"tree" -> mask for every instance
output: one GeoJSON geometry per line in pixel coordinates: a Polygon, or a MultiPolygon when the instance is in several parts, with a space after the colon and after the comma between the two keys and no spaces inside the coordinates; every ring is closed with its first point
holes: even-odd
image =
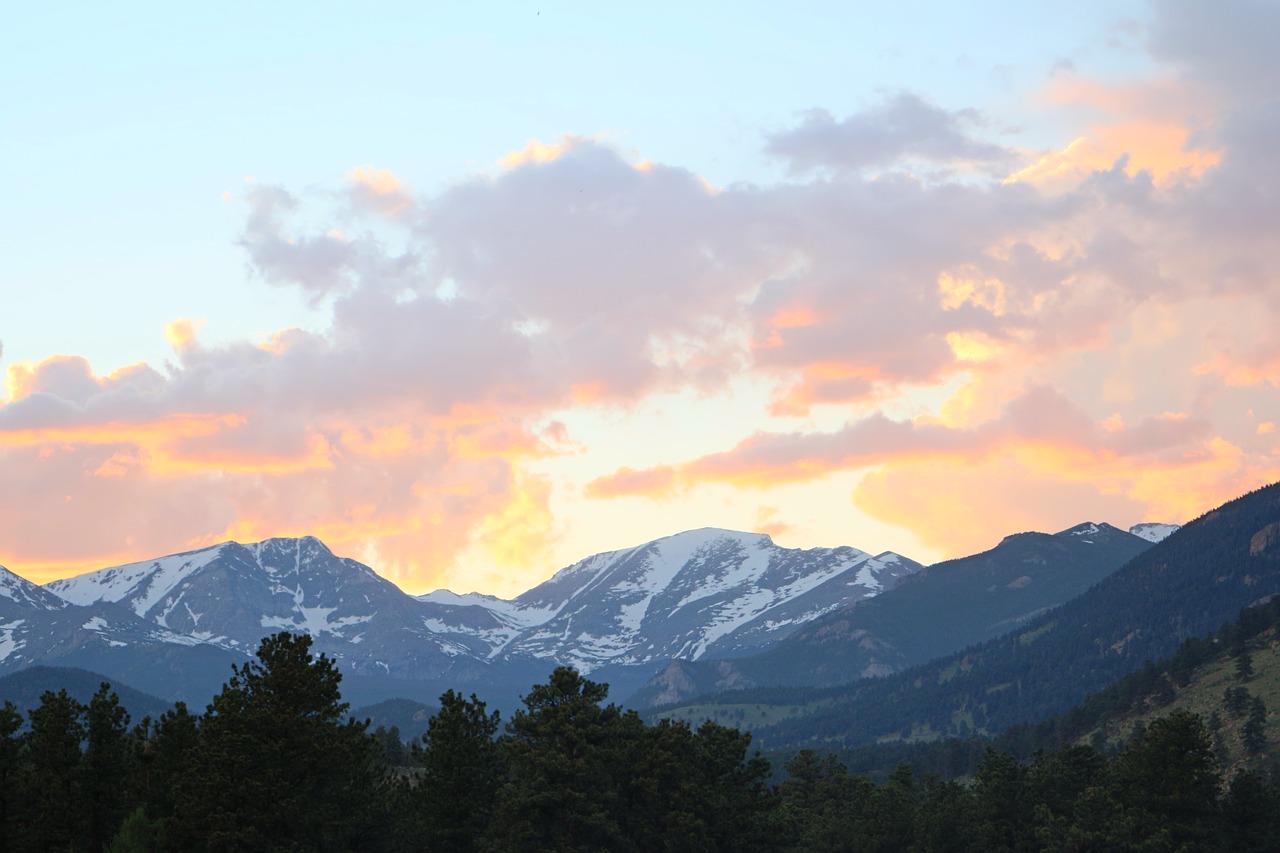
{"type": "Polygon", "coordinates": [[[1250,694],[1247,688],[1238,685],[1227,688],[1224,692],[1223,699],[1224,708],[1232,718],[1238,718],[1246,712],[1249,706],[1250,694]]]}
{"type": "Polygon", "coordinates": [[[11,846],[10,841],[15,832],[19,803],[17,795],[20,782],[20,765],[19,751],[21,742],[18,735],[23,722],[22,715],[11,701],[5,701],[0,707],[0,853],[7,853],[11,846]]]}
{"type": "Polygon", "coordinates": [[[1170,848],[1202,849],[1213,844],[1217,827],[1220,778],[1210,736],[1200,716],[1185,712],[1176,712],[1149,724],[1142,740],[1131,745],[1121,756],[1114,768],[1113,794],[1125,808],[1128,834],[1132,838],[1167,839],[1170,848]]]}
{"type": "Polygon", "coordinates": [[[331,658],[310,655],[311,637],[283,632],[262,640],[256,660],[233,668],[233,675],[206,710],[189,770],[181,778],[172,828],[172,842],[185,849],[279,851],[309,850],[332,851],[352,849],[373,831],[378,779],[376,745],[365,733],[366,723],[342,719],[348,707],[340,698],[341,675],[331,658]]]}
{"type": "Polygon", "coordinates": [[[83,815],[81,788],[81,748],[85,736],[84,707],[63,689],[56,694],[49,691],[42,694],[39,706],[30,712],[30,728],[24,737],[23,800],[23,824],[18,833],[25,841],[26,850],[64,850],[78,845],[83,837],[83,815]]]}
{"type": "Polygon", "coordinates": [[[88,849],[98,851],[114,836],[130,809],[126,798],[134,757],[129,737],[129,715],[120,704],[118,696],[110,691],[110,685],[104,682],[85,708],[85,726],[86,744],[82,761],[82,784],[88,849]]]}
{"type": "Polygon", "coordinates": [[[978,842],[985,851],[1012,851],[1026,848],[1031,830],[1031,811],[1025,801],[1025,772],[1011,755],[988,748],[976,775],[974,789],[977,824],[975,828],[978,842]]]}
{"type": "Polygon", "coordinates": [[[793,840],[792,849],[797,851],[824,850],[833,853],[852,853],[861,849],[857,829],[875,787],[866,777],[852,775],[832,754],[821,758],[813,750],[802,750],[787,763],[788,778],[779,785],[785,830],[793,840]]]}
{"type": "Polygon", "coordinates": [[[1261,754],[1266,745],[1266,720],[1267,712],[1265,704],[1261,697],[1255,696],[1250,703],[1250,712],[1249,717],[1242,729],[1242,743],[1247,754],[1253,756],[1261,754]]]}
{"type": "Polygon", "coordinates": [[[1251,680],[1254,674],[1252,658],[1248,651],[1242,651],[1236,659],[1236,664],[1235,668],[1237,680],[1243,683],[1251,680]]]}
{"type": "Polygon", "coordinates": [[[546,684],[535,686],[523,700],[525,707],[514,714],[500,743],[511,777],[499,792],[492,836],[499,849],[562,851],[622,850],[635,849],[622,827],[621,776],[630,771],[621,756],[627,739],[639,737],[644,725],[634,713],[624,713],[616,705],[600,706],[607,696],[608,686],[587,680],[572,668],[557,667],[546,684]]]}
{"type": "Polygon", "coordinates": [[[136,731],[137,767],[135,774],[135,798],[145,808],[147,817],[155,821],[161,837],[177,806],[176,800],[189,767],[193,765],[200,735],[199,718],[190,713],[185,703],[177,702],[173,708],[163,714],[154,724],[146,718],[136,731]]]}
{"type": "Polygon", "coordinates": [[[1276,840],[1280,835],[1280,796],[1274,781],[1269,782],[1256,772],[1248,769],[1238,772],[1232,781],[1223,804],[1224,819],[1228,848],[1234,853],[1261,853],[1275,849],[1276,840]]]}
{"type": "Polygon", "coordinates": [[[500,720],[498,712],[487,713],[485,704],[473,694],[467,699],[450,689],[440,697],[441,709],[429,722],[421,744],[413,745],[413,756],[421,768],[405,793],[402,809],[406,846],[444,851],[469,851],[478,849],[479,841],[490,823],[496,794],[503,781],[503,765],[496,741],[500,720]]]}

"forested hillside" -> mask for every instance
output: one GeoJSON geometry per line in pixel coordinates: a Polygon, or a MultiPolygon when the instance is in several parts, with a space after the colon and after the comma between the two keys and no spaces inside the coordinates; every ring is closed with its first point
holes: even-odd
{"type": "Polygon", "coordinates": [[[996,640],[883,679],[826,689],[737,691],[664,711],[672,716],[715,716],[717,709],[764,706],[756,737],[772,749],[798,748],[810,744],[827,749],[892,738],[923,739],[998,733],[1015,724],[1041,720],[1063,711],[1148,661],[1172,654],[1185,638],[1208,636],[1244,608],[1280,591],[1280,485],[1273,485],[1244,496],[1202,516],[1138,557],[1079,597],[996,640]]]}

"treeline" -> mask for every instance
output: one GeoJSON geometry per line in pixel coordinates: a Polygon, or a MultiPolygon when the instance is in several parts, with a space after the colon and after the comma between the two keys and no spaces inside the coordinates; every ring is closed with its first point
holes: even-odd
{"type": "Polygon", "coordinates": [[[930,740],[898,740],[833,750],[842,764],[879,782],[904,763],[919,775],[932,773],[944,779],[974,775],[990,745],[1025,762],[1037,755],[1086,739],[1113,758],[1123,748],[1131,733],[1117,729],[1118,722],[1129,717],[1160,712],[1176,702],[1199,668],[1224,659],[1231,664],[1236,682],[1217,697],[1218,707],[1205,719],[1221,766],[1243,758],[1256,765],[1259,755],[1264,763],[1277,766],[1276,756],[1267,756],[1266,722],[1270,709],[1252,689],[1255,653],[1273,655],[1274,634],[1280,626],[1280,597],[1242,610],[1235,621],[1224,624],[1213,636],[1188,638],[1171,657],[1146,665],[1090,696],[1069,711],[1036,723],[1013,726],[993,738],[971,737],[930,740]],[[1238,730],[1238,750],[1229,748],[1227,733],[1234,725],[1238,730]]]}
{"type": "Polygon", "coordinates": [[[1216,732],[1222,723],[1217,717],[1246,718],[1243,744],[1246,754],[1257,755],[1265,746],[1261,723],[1265,721],[1267,710],[1261,698],[1251,693],[1247,684],[1254,678],[1253,654],[1269,645],[1265,638],[1280,626],[1280,597],[1274,597],[1264,603],[1241,610],[1236,620],[1222,625],[1214,635],[1187,638],[1170,657],[1155,662],[1151,661],[1102,690],[1092,694],[1071,710],[1038,723],[1013,726],[996,739],[999,746],[1025,758],[1036,751],[1075,741],[1093,733],[1100,744],[1108,740],[1105,731],[1114,720],[1131,714],[1162,709],[1173,703],[1179,694],[1189,686],[1196,669],[1225,657],[1232,661],[1237,684],[1227,689],[1221,698],[1221,715],[1217,711],[1209,721],[1211,730],[1216,732]]]}
{"type": "Polygon", "coordinates": [[[948,781],[901,766],[879,784],[811,751],[787,761],[787,777],[773,786],[768,761],[750,753],[750,735],[709,722],[698,728],[667,720],[649,726],[635,713],[606,703],[607,689],[566,668],[556,669],[505,724],[479,700],[447,692],[423,739],[406,750],[394,735],[349,718],[339,692],[340,674],[330,659],[310,654],[310,637],[283,634],[264,639],[256,661],[240,666],[201,716],[182,706],[134,726],[106,684],[86,704],[48,691],[26,721],[10,702],[0,708],[0,850],[7,851],[619,851],[707,851],[1270,850],[1280,833],[1280,783],[1258,773],[1242,772],[1224,786],[1208,729],[1198,717],[1180,713],[1152,723],[1113,758],[1088,746],[1067,746],[1021,763],[1009,753],[987,748],[971,781],[948,781]]]}

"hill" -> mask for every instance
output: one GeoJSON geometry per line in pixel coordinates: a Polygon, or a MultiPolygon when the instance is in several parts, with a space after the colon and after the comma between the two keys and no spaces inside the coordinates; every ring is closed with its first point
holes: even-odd
{"type": "Polygon", "coordinates": [[[98,673],[71,667],[34,666],[0,677],[0,703],[11,700],[24,715],[39,705],[42,694],[47,691],[56,692],[65,689],[72,698],[85,705],[104,682],[110,683],[111,689],[120,699],[120,703],[129,713],[135,723],[147,716],[156,719],[171,707],[172,703],[124,684],[118,683],[98,673]]]}
{"type": "Polygon", "coordinates": [[[888,675],[998,636],[1075,597],[1153,545],[1150,540],[1105,524],[1085,523],[1053,535],[1033,532],[1010,535],[994,548],[979,554],[940,563],[905,577],[891,589],[808,622],[772,648],[752,656],[729,660],[675,661],[627,701],[635,707],[646,707],[730,688],[782,686],[833,686],[861,678],[888,675]]]}
{"type": "Polygon", "coordinates": [[[1186,638],[1207,636],[1248,606],[1280,592],[1280,488],[1280,483],[1255,491],[1203,515],[1070,602],[997,639],[886,678],[826,689],[782,688],[728,693],[662,711],[670,716],[712,715],[719,709],[759,706],[757,740],[773,749],[808,745],[837,748],[876,741],[930,739],[971,734],[995,734],[1017,724],[1042,720],[1067,709],[1150,660],[1171,655],[1186,638]]]}

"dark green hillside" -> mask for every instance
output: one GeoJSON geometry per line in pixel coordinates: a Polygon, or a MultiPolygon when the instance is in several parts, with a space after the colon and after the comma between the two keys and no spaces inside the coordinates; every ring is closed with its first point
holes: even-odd
{"type": "Polygon", "coordinates": [[[905,578],[895,588],[813,621],[767,652],[734,661],[676,662],[629,700],[638,708],[729,688],[781,686],[830,686],[900,671],[998,636],[1075,597],[1150,547],[1152,543],[1106,524],[1084,524],[1053,535],[1032,532],[1008,536],[996,547],[983,553],[940,563],[905,578]]]}
{"type": "Polygon", "coordinates": [[[1073,743],[1085,743],[1114,750],[1157,718],[1181,711],[1196,714],[1208,722],[1224,769],[1280,767],[1280,648],[1280,596],[1262,605],[1246,609],[1235,622],[1223,626],[1212,638],[1188,638],[1173,656],[1145,666],[1091,696],[1070,711],[1035,725],[1014,727],[998,739],[1003,747],[1025,757],[1037,750],[1073,743]]]}
{"type": "Polygon", "coordinates": [[[119,697],[120,703],[136,722],[147,716],[157,718],[172,707],[172,703],[117,682],[101,674],[77,668],[63,667],[34,666],[0,677],[0,704],[9,700],[24,714],[40,704],[41,696],[46,691],[56,692],[65,689],[71,698],[86,705],[103,682],[111,682],[111,691],[119,697]]]}
{"type": "Polygon", "coordinates": [[[1280,591],[1280,485],[1268,486],[1213,510],[1138,557],[1079,597],[1000,638],[894,676],[835,688],[744,691],[717,697],[716,704],[790,706],[792,716],[755,730],[760,741],[774,749],[814,744],[835,747],[888,739],[928,739],[973,733],[996,733],[1021,722],[1042,720],[1063,711],[1148,661],[1172,654],[1186,637],[1207,637],[1245,607],[1280,591]]]}
{"type": "Polygon", "coordinates": [[[431,705],[408,699],[389,699],[372,705],[361,707],[351,711],[351,716],[358,720],[368,721],[370,730],[375,730],[380,727],[388,729],[395,728],[405,741],[416,741],[426,732],[431,717],[439,711],[439,704],[431,705]]]}
{"type": "MultiPolygon", "coordinates": [[[[1230,776],[1244,769],[1264,771],[1280,770],[1280,600],[1277,596],[1264,605],[1249,608],[1211,637],[1187,639],[1173,656],[1145,665],[1092,695],[1068,711],[1038,723],[1015,726],[994,739],[982,738],[907,741],[899,739],[837,750],[837,757],[850,770],[882,780],[903,763],[919,774],[935,774],[945,779],[971,775],[978,770],[987,749],[992,746],[1026,763],[1041,754],[1075,746],[1092,746],[1110,755],[1117,753],[1157,719],[1183,711],[1203,718],[1211,734],[1221,771],[1230,776]]],[[[770,756],[779,766],[791,758],[792,751],[780,751],[770,756]]],[[[717,706],[719,712],[732,706],[717,706]]]]}

